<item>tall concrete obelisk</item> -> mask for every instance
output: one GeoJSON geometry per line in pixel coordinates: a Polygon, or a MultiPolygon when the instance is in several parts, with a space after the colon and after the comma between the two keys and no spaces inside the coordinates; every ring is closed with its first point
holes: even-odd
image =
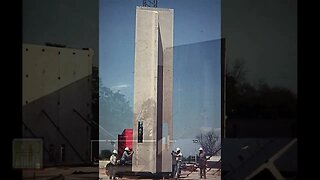
{"type": "Polygon", "coordinates": [[[136,14],[135,49],[134,91],[134,107],[133,148],[134,152],[132,166],[132,171],[142,171],[155,173],[164,172],[171,172],[172,162],[171,155],[173,134],[172,121],[172,103],[173,81],[173,17],[174,13],[173,9],[154,8],[146,7],[136,7],[136,14]]]}

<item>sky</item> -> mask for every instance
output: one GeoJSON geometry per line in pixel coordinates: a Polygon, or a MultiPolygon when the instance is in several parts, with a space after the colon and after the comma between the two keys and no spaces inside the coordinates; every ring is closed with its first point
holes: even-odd
{"type": "Polygon", "coordinates": [[[41,45],[45,45],[45,43],[61,44],[71,48],[81,49],[84,48],[92,48],[95,54],[93,57],[93,66],[98,66],[99,44],[99,27],[98,0],[76,0],[78,1],[70,0],[22,0],[23,25],[23,43],[27,43],[41,45]]]}
{"type": "MultiPolygon", "coordinates": [[[[174,68],[173,111],[174,139],[178,140],[174,147],[180,146],[186,154],[191,154],[194,150],[192,140],[201,131],[207,131],[211,129],[220,129],[220,94],[221,83],[220,80],[220,36],[221,32],[220,11],[220,0],[162,0],[158,2],[158,8],[170,8],[174,9],[174,68]]],[[[142,5],[142,0],[101,0],[99,6],[99,74],[104,86],[108,87],[115,91],[119,91],[127,97],[131,106],[133,105],[134,59],[135,10],[137,6],[142,5]]]]}
{"type": "Polygon", "coordinates": [[[174,71],[173,108],[173,113],[174,139],[177,139],[175,146],[187,149],[192,139],[201,132],[204,133],[214,130],[219,134],[220,133],[221,119],[221,71],[220,40],[213,40],[204,42],[178,46],[174,47],[174,71]]]}
{"type": "Polygon", "coordinates": [[[297,0],[240,0],[223,0],[221,3],[221,37],[226,38],[227,50],[227,63],[231,64],[237,59],[243,59],[247,73],[246,79],[253,84],[257,83],[261,80],[272,86],[284,87],[297,94],[297,0]]]}

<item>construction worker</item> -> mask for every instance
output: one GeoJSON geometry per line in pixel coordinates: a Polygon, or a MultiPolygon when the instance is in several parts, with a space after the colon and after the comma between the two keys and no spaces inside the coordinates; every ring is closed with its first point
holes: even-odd
{"type": "Polygon", "coordinates": [[[110,179],[116,179],[115,175],[116,173],[116,167],[115,167],[117,163],[117,154],[118,154],[116,150],[113,150],[112,155],[110,157],[110,164],[109,169],[110,175],[110,179]]]}
{"type": "Polygon", "coordinates": [[[174,159],[173,158],[174,162],[173,160],[174,165],[173,163],[174,168],[172,170],[173,172],[172,173],[174,178],[179,178],[181,170],[182,156],[181,149],[178,147],[176,150],[176,152],[174,151],[173,150],[171,154],[174,159]]]}
{"type": "Polygon", "coordinates": [[[130,151],[130,150],[127,146],[124,150],[124,151],[120,160],[120,164],[123,165],[128,164],[128,162],[129,162],[131,157],[134,152],[135,151],[130,151]]]}
{"type": "Polygon", "coordinates": [[[199,150],[199,156],[198,160],[200,172],[200,178],[204,177],[205,180],[206,178],[206,168],[207,160],[205,154],[205,152],[204,152],[202,147],[200,147],[199,150]]]}

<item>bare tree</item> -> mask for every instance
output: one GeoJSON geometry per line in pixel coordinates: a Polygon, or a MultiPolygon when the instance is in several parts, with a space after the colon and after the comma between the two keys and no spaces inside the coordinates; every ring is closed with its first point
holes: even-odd
{"type": "Polygon", "coordinates": [[[217,155],[218,152],[220,152],[221,144],[219,141],[219,135],[217,135],[214,131],[210,131],[206,133],[202,133],[196,136],[196,139],[198,139],[200,143],[201,146],[207,154],[211,156],[216,155],[217,155]]]}

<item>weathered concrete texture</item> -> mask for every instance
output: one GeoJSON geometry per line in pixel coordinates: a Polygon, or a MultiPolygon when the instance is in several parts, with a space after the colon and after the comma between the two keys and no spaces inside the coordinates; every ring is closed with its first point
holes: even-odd
{"type": "Polygon", "coordinates": [[[91,74],[92,74],[92,58],[94,54],[92,50],[85,50],[44,46],[28,44],[23,44],[23,57],[22,61],[23,67],[22,80],[23,78],[23,99],[22,104],[24,105],[51,93],[57,90],[66,86],[71,83],[81,79],[91,74]]]}
{"type": "Polygon", "coordinates": [[[170,155],[172,143],[172,78],[173,56],[172,52],[173,40],[173,10],[169,9],[142,7],[137,7],[136,12],[135,57],[134,95],[134,109],[133,148],[135,152],[133,156],[133,171],[146,171],[154,173],[159,172],[171,172],[171,155],[170,155]],[[138,144],[138,123],[143,121],[143,142],[138,144]]]}
{"type": "Polygon", "coordinates": [[[93,52],[86,50],[78,50],[30,45],[24,45],[23,72],[29,76],[24,78],[23,87],[24,91],[23,95],[23,99],[30,101],[27,103],[23,102],[23,138],[43,138],[44,158],[44,165],[48,166],[56,164],[73,164],[86,163],[90,161],[90,150],[91,128],[90,124],[91,118],[91,104],[92,100],[91,93],[91,84],[92,58],[93,52]],[[61,147],[64,146],[64,159],[61,155],[61,147]]]}

